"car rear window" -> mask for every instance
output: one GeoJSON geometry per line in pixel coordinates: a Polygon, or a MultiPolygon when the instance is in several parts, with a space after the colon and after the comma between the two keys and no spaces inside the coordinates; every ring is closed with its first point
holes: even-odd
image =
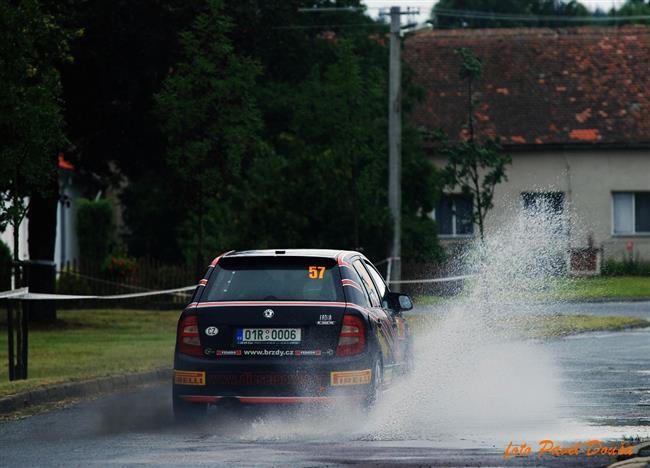
{"type": "Polygon", "coordinates": [[[201,302],[226,301],[344,301],[338,267],[333,259],[312,258],[272,257],[265,258],[253,257],[227,258],[222,258],[211,275],[205,290],[201,297],[201,302]]]}

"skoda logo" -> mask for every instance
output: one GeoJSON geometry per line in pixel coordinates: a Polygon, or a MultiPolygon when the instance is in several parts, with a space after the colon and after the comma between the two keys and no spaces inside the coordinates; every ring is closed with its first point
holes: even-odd
{"type": "Polygon", "coordinates": [[[263,311],[263,316],[268,319],[272,318],[274,315],[274,311],[271,309],[267,309],[263,311]]]}
{"type": "Polygon", "coordinates": [[[210,326],[205,329],[205,334],[208,336],[214,336],[218,334],[219,333],[219,329],[218,328],[214,326],[210,326]]]}

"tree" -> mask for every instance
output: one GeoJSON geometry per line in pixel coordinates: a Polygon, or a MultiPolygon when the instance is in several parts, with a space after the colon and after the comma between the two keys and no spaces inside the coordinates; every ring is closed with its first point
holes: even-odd
{"type": "MultiPolygon", "coordinates": [[[[189,212],[190,233],[197,233],[188,240],[193,243],[197,272],[203,270],[206,251],[206,213],[209,207],[221,204],[226,209],[243,161],[252,155],[261,127],[261,121],[254,94],[256,79],[260,72],[259,64],[252,59],[236,54],[227,35],[232,23],[223,13],[221,0],[208,0],[206,11],[198,15],[189,30],[180,34],[181,58],[164,81],[162,89],[156,96],[156,110],[167,145],[166,160],[175,178],[175,189],[183,199],[189,212]]],[[[228,218],[218,220],[223,225],[229,223],[228,218]]]]}
{"type": "Polygon", "coordinates": [[[527,21],[516,18],[507,18],[502,15],[537,16],[588,16],[589,12],[583,4],[576,0],[563,1],[559,0],[439,0],[431,10],[431,19],[435,22],[436,26],[445,28],[454,27],[485,28],[532,26],[558,26],[566,23],[559,19],[546,18],[535,21],[527,21]],[[456,15],[458,11],[483,13],[480,17],[464,16],[456,15]],[[494,18],[486,17],[493,14],[494,18]]]}
{"type": "MultiPolygon", "coordinates": [[[[627,0],[618,10],[613,7],[609,15],[614,17],[619,16],[650,16],[650,2],[646,0],[627,0]]],[[[631,23],[642,23],[649,24],[650,20],[646,19],[632,20],[631,23]]]]}
{"type": "Polygon", "coordinates": [[[484,222],[487,211],[493,207],[494,186],[507,179],[505,168],[511,161],[511,157],[502,153],[499,141],[495,138],[489,138],[479,142],[476,135],[474,111],[475,105],[474,94],[474,84],[482,75],[482,64],[479,58],[469,49],[461,48],[457,50],[462,61],[459,71],[459,78],[467,83],[467,139],[455,145],[447,145],[441,150],[448,160],[445,170],[448,187],[453,190],[458,187],[463,193],[473,198],[472,222],[478,224],[481,242],[484,238],[484,222]]]}
{"type": "MultiPolygon", "coordinates": [[[[0,151],[0,225],[11,225],[14,233],[13,244],[13,260],[18,262],[19,227],[27,212],[26,198],[30,196],[51,196],[56,189],[57,153],[65,143],[60,80],[57,67],[63,60],[69,60],[68,45],[70,34],[59,26],[52,15],[46,14],[36,0],[26,0],[19,2],[1,2],[0,7],[0,108],[0,136],[3,142],[0,151]]],[[[15,277],[20,278],[18,269],[15,277]]]]}
{"type": "MultiPolygon", "coordinates": [[[[293,93],[286,96],[291,120],[286,131],[279,134],[273,148],[255,159],[247,170],[243,192],[246,196],[243,205],[242,225],[237,227],[241,242],[267,247],[294,245],[309,247],[361,249],[371,258],[382,259],[387,257],[390,237],[390,220],[387,208],[387,77],[385,48],[377,44],[373,46],[384,52],[381,62],[375,61],[375,54],[367,54],[364,46],[343,37],[331,42],[324,41],[331,50],[331,62],[320,59],[313,64],[307,78],[293,88],[293,93]]],[[[422,153],[418,133],[406,124],[404,131],[403,163],[404,183],[403,205],[405,258],[426,261],[439,259],[442,252],[437,240],[435,222],[425,214],[433,209],[440,186],[436,179],[437,171],[422,153]]]]}

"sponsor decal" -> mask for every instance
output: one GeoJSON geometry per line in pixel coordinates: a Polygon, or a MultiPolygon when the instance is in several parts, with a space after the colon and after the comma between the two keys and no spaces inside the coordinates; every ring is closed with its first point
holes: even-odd
{"type": "MultiPolygon", "coordinates": [[[[310,356],[319,357],[323,354],[321,350],[276,350],[261,349],[257,350],[217,350],[213,352],[216,357],[229,356],[262,356],[285,357],[297,357],[310,356]]],[[[333,354],[332,349],[325,352],[329,355],[333,354]]]]}
{"type": "Polygon", "coordinates": [[[332,320],[332,315],[330,314],[322,314],[318,316],[320,317],[316,323],[318,325],[335,325],[335,321],[332,320]]]}
{"type": "Polygon", "coordinates": [[[275,313],[274,312],[272,309],[267,309],[263,311],[263,316],[268,319],[269,319],[273,317],[275,313]]]}
{"type": "Polygon", "coordinates": [[[205,385],[205,372],[178,371],[174,370],[174,383],[182,385],[194,385],[201,386],[205,385]]]}
{"type": "Polygon", "coordinates": [[[215,352],[215,356],[241,356],[242,354],[242,350],[216,350],[215,352]]]}
{"type": "Polygon", "coordinates": [[[215,326],[210,326],[205,329],[205,334],[208,336],[214,336],[218,334],[219,333],[219,329],[215,326]]]}
{"type": "Polygon", "coordinates": [[[361,385],[370,384],[372,372],[370,368],[365,370],[351,371],[346,371],[330,372],[330,382],[331,386],[361,385]]]}
{"type": "Polygon", "coordinates": [[[294,351],[294,356],[321,356],[321,351],[319,350],[298,350],[294,351]]]}

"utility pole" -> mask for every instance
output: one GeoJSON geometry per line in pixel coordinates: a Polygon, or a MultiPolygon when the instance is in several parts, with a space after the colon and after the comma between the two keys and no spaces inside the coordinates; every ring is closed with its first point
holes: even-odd
{"type": "MultiPolygon", "coordinates": [[[[391,276],[388,281],[401,281],[401,275],[401,56],[401,39],[400,35],[401,29],[401,12],[399,6],[392,6],[390,10],[390,45],[389,68],[389,103],[388,107],[389,119],[389,173],[388,194],[390,211],[393,222],[393,233],[390,257],[391,267],[391,276]]],[[[399,292],[399,284],[395,284],[393,289],[399,292]]]]}

